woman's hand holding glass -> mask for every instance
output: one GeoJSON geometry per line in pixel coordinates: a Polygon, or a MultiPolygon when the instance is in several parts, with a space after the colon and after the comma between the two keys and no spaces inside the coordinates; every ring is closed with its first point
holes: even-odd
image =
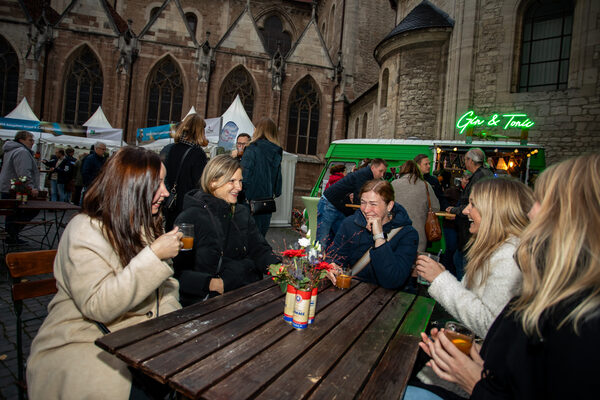
{"type": "Polygon", "coordinates": [[[419,255],[417,258],[415,268],[419,276],[427,281],[431,283],[437,276],[446,270],[444,266],[440,263],[427,256],[419,255]]]}
{"type": "Polygon", "coordinates": [[[150,246],[151,249],[155,254],[158,258],[162,260],[174,257],[178,254],[183,245],[182,241],[183,233],[179,232],[179,228],[175,227],[174,229],[169,232],[162,235],[155,240],[150,246]]]}
{"type": "Polygon", "coordinates": [[[336,285],[337,277],[343,270],[342,267],[341,267],[334,263],[330,263],[331,268],[330,269],[326,271],[327,276],[334,285],[336,285]]]}
{"type": "Polygon", "coordinates": [[[475,385],[480,379],[483,368],[484,360],[479,356],[480,346],[475,343],[471,346],[470,357],[461,352],[445,335],[443,330],[431,329],[431,337],[421,333],[423,341],[418,345],[432,358],[427,364],[441,378],[447,381],[455,383],[462,387],[465,391],[471,394],[475,385]]]}

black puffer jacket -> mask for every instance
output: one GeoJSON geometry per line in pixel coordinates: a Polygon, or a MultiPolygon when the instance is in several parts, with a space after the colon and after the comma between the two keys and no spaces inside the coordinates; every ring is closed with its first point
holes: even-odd
{"type": "Polygon", "coordinates": [[[209,284],[211,279],[218,276],[223,279],[225,292],[229,291],[262,279],[269,265],[280,261],[258,230],[246,206],[237,206],[232,216],[229,203],[197,189],[185,195],[182,213],[176,218],[175,225],[185,222],[194,224],[195,233],[193,250],[180,253],[174,260],[175,276],[180,282],[181,304],[186,305],[203,300],[209,293],[209,284]],[[220,255],[223,249],[223,256],[221,270],[217,271],[220,255]]]}

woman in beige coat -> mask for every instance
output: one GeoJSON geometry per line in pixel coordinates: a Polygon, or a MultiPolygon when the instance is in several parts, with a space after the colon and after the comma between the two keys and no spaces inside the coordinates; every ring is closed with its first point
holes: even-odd
{"type": "Polygon", "coordinates": [[[424,180],[417,164],[413,161],[409,160],[402,165],[399,172],[400,178],[391,182],[395,195],[395,201],[403,206],[406,210],[412,222],[412,226],[417,230],[419,237],[418,251],[424,251],[427,244],[427,238],[425,232],[425,224],[428,210],[427,191],[428,191],[433,211],[439,211],[440,207],[438,199],[429,183],[424,180]]]}
{"type": "Polygon", "coordinates": [[[112,332],[178,309],[178,282],[172,278],[173,270],[164,260],[175,256],[180,249],[182,235],[177,229],[162,235],[162,219],[159,212],[161,201],[169,194],[163,183],[166,171],[157,154],[139,148],[127,147],[120,150],[110,159],[86,194],[81,213],[73,218],[66,228],[60,241],[54,267],[58,292],[48,306],[49,313],[33,342],[27,368],[28,393],[30,399],[81,399],[88,398],[127,399],[131,390],[131,376],[125,364],[112,355],[95,346],[94,341],[103,335],[96,322],[102,323],[112,332]]]}

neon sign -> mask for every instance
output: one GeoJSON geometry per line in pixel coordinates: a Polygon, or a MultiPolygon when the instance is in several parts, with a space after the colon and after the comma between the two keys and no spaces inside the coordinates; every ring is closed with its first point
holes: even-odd
{"type": "Polygon", "coordinates": [[[468,130],[477,127],[497,127],[504,130],[513,129],[528,129],[535,124],[528,118],[527,114],[522,113],[498,114],[493,114],[490,118],[486,119],[475,114],[474,111],[470,110],[461,116],[456,123],[456,128],[460,130],[460,134],[463,134],[465,130],[468,130]]]}

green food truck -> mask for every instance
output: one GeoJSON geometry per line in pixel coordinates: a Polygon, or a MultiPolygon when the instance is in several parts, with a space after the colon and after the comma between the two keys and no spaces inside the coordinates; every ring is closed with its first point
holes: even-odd
{"type": "MultiPolygon", "coordinates": [[[[531,186],[539,174],[545,167],[545,153],[543,147],[535,144],[523,144],[519,142],[482,140],[469,143],[462,141],[436,140],[386,139],[347,139],[332,142],[325,157],[326,163],[312,189],[310,197],[303,197],[309,222],[309,229],[316,229],[317,199],[322,194],[329,177],[329,170],[332,165],[345,164],[347,174],[364,159],[382,158],[388,162],[388,171],[385,178],[394,180],[395,174],[404,162],[411,160],[419,154],[427,154],[431,161],[431,173],[443,170],[450,171],[452,177],[451,184],[456,184],[456,178],[461,175],[464,169],[464,156],[468,150],[475,147],[483,150],[487,156],[488,162],[495,171],[495,175],[508,175],[516,177],[531,186]]],[[[445,251],[445,237],[435,243],[427,250],[431,252],[445,251]]],[[[440,223],[443,223],[443,217],[440,217],[440,223]]]]}
{"type": "Polygon", "coordinates": [[[311,192],[311,197],[320,196],[329,178],[329,170],[332,165],[342,164],[346,165],[346,172],[350,172],[354,166],[358,166],[363,159],[382,158],[388,162],[388,178],[405,162],[411,160],[418,154],[427,154],[431,161],[431,172],[441,169],[449,170],[454,176],[458,176],[464,169],[464,154],[473,147],[480,148],[484,151],[490,164],[495,170],[498,175],[504,174],[514,176],[526,183],[532,185],[536,177],[545,167],[545,153],[543,147],[535,144],[522,144],[518,142],[482,140],[468,144],[464,141],[436,140],[386,139],[346,139],[332,142],[325,156],[325,164],[311,192]]]}

